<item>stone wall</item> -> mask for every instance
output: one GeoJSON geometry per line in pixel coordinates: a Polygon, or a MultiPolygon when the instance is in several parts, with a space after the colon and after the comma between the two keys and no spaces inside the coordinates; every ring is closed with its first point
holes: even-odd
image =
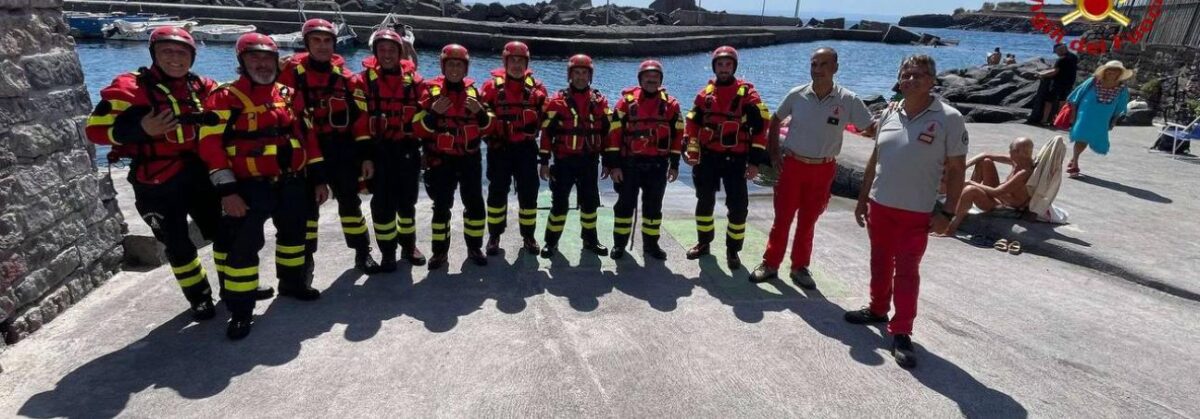
{"type": "Polygon", "coordinates": [[[123,223],[117,207],[110,176],[97,171],[94,161],[95,150],[82,136],[82,129],[91,106],[81,66],[61,13],[62,0],[0,0],[0,336],[0,348],[26,337],[79,300],[119,269],[123,223]]]}
{"type": "Polygon", "coordinates": [[[803,21],[802,19],[787,17],[734,14],[720,12],[720,13],[700,11],[676,10],[669,15],[677,21],[679,25],[698,26],[795,26],[803,21]]]}

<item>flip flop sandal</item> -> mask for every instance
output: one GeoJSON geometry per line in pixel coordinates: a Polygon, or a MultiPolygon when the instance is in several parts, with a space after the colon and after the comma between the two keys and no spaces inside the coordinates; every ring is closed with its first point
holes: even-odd
{"type": "Polygon", "coordinates": [[[1021,243],[1017,241],[1014,241],[1009,244],[1007,252],[1012,255],[1019,255],[1022,251],[1022,247],[1021,243]]]}
{"type": "Polygon", "coordinates": [[[1009,249],[1009,242],[1005,239],[999,239],[994,243],[993,248],[999,251],[1003,252],[1007,252],[1009,249]]]}

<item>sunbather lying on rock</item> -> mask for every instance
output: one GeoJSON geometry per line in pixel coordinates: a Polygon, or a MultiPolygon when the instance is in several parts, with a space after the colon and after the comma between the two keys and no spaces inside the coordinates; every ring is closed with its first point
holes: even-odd
{"type": "Polygon", "coordinates": [[[1033,162],[1034,142],[1028,138],[1020,137],[1011,142],[1008,155],[992,153],[983,153],[968,160],[967,167],[974,167],[971,177],[966,183],[953,218],[943,235],[952,236],[968,214],[973,205],[988,213],[1000,206],[1016,209],[1024,209],[1031,198],[1025,186],[1033,171],[1033,162]],[[1010,174],[1001,182],[996,166],[997,163],[1013,166],[1010,174]]]}

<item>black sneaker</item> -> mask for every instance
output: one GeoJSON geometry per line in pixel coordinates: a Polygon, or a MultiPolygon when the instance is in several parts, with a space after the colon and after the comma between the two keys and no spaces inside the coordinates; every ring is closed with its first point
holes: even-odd
{"type": "Polygon", "coordinates": [[[480,266],[485,266],[489,263],[487,257],[482,250],[475,248],[477,249],[470,249],[468,252],[468,259],[472,261],[475,265],[480,266]]]}
{"type": "Polygon", "coordinates": [[[727,252],[727,264],[730,270],[736,270],[741,269],[742,265],[740,257],[737,252],[727,252]]]}
{"type": "Polygon", "coordinates": [[[613,260],[617,260],[622,259],[626,252],[623,247],[617,247],[612,249],[609,255],[613,260]]]}
{"type": "Polygon", "coordinates": [[[806,267],[803,267],[798,269],[793,269],[791,273],[791,278],[796,285],[801,288],[810,290],[816,288],[816,285],[811,273],[806,267]]]}
{"type": "Polygon", "coordinates": [[[203,321],[211,319],[215,316],[215,308],[211,299],[193,305],[190,310],[193,318],[196,321],[203,321]]]}
{"type": "Polygon", "coordinates": [[[496,235],[490,235],[486,247],[486,256],[497,256],[500,252],[500,236],[496,235]]]}
{"type": "Polygon", "coordinates": [[[259,285],[256,289],[254,293],[254,297],[256,301],[260,301],[267,300],[273,298],[275,294],[275,290],[271,287],[263,285],[259,285]]]}
{"type": "Polygon", "coordinates": [[[547,259],[551,259],[557,252],[557,245],[547,243],[540,252],[540,257],[547,259]]]}
{"type": "Polygon", "coordinates": [[[415,266],[422,266],[427,263],[427,259],[419,249],[414,245],[414,246],[403,249],[403,259],[415,266]]]}
{"type": "Polygon", "coordinates": [[[870,311],[869,307],[864,307],[858,310],[846,312],[843,318],[848,322],[854,324],[886,323],[888,319],[887,315],[879,316],[870,311]]]}
{"type": "Polygon", "coordinates": [[[656,259],[661,260],[667,260],[667,254],[664,250],[657,246],[650,247],[644,247],[644,254],[648,255],[656,259]]]}
{"type": "Polygon", "coordinates": [[[749,277],[749,281],[753,283],[764,283],[776,278],[777,278],[777,270],[768,267],[764,262],[756,267],[749,277]]]}
{"type": "Polygon", "coordinates": [[[288,286],[286,287],[281,283],[279,291],[279,296],[289,297],[303,301],[313,301],[320,298],[320,291],[317,290],[307,285],[288,286]]]}
{"type": "Polygon", "coordinates": [[[448,260],[448,256],[445,254],[439,254],[435,253],[428,261],[428,270],[436,270],[442,267],[447,264],[448,260]]]}
{"type": "Polygon", "coordinates": [[[708,244],[698,244],[686,252],[686,258],[689,260],[695,260],[710,254],[710,249],[708,244]]]}
{"type": "Polygon", "coordinates": [[[236,340],[240,340],[246,337],[250,334],[252,323],[252,316],[248,317],[235,317],[230,320],[227,327],[227,335],[228,339],[236,341],[236,340]]]}
{"type": "Polygon", "coordinates": [[[898,365],[903,368],[908,369],[914,368],[917,364],[917,359],[914,346],[909,335],[895,335],[893,340],[892,353],[898,365]]]}
{"type": "Polygon", "coordinates": [[[609,249],[605,246],[597,242],[590,242],[592,243],[585,242],[583,248],[597,255],[601,256],[605,256],[609,255],[609,249]]]}

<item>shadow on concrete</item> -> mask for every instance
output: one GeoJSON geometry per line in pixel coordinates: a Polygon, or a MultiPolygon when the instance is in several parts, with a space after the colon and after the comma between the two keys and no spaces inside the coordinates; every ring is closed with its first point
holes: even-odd
{"type": "MultiPolygon", "coordinates": [[[[662,312],[669,312],[675,310],[678,306],[678,300],[691,295],[694,285],[692,281],[682,275],[676,274],[668,268],[665,261],[658,260],[645,255],[640,255],[643,262],[639,265],[637,259],[633,257],[633,253],[642,251],[640,247],[634,250],[628,251],[625,257],[617,261],[615,272],[616,276],[613,282],[614,289],[618,290],[630,296],[647,302],[650,307],[662,312]]],[[[682,257],[682,255],[669,255],[668,258],[677,257],[682,257]]]]}
{"type": "MultiPolygon", "coordinates": [[[[604,272],[601,257],[587,250],[581,250],[578,266],[572,267],[561,251],[550,260],[549,275],[544,271],[538,271],[545,279],[540,283],[549,294],[560,297],[566,298],[570,307],[581,312],[591,312],[599,308],[599,298],[613,290],[616,277],[612,272],[604,272]]],[[[567,251],[576,251],[573,248],[567,251]]]]}
{"type": "Polygon", "coordinates": [[[955,402],[963,415],[968,418],[1025,418],[1030,415],[1023,406],[1009,395],[986,386],[978,381],[969,373],[963,370],[953,363],[928,350],[918,342],[914,342],[917,349],[919,363],[917,367],[909,371],[920,383],[955,402]]]}
{"type": "Polygon", "coordinates": [[[1173,202],[1171,199],[1149,190],[1123,184],[1118,182],[1106,180],[1089,175],[1076,178],[1068,178],[1081,182],[1119,192],[1125,193],[1133,197],[1156,203],[1169,204],[1173,202]]]}

